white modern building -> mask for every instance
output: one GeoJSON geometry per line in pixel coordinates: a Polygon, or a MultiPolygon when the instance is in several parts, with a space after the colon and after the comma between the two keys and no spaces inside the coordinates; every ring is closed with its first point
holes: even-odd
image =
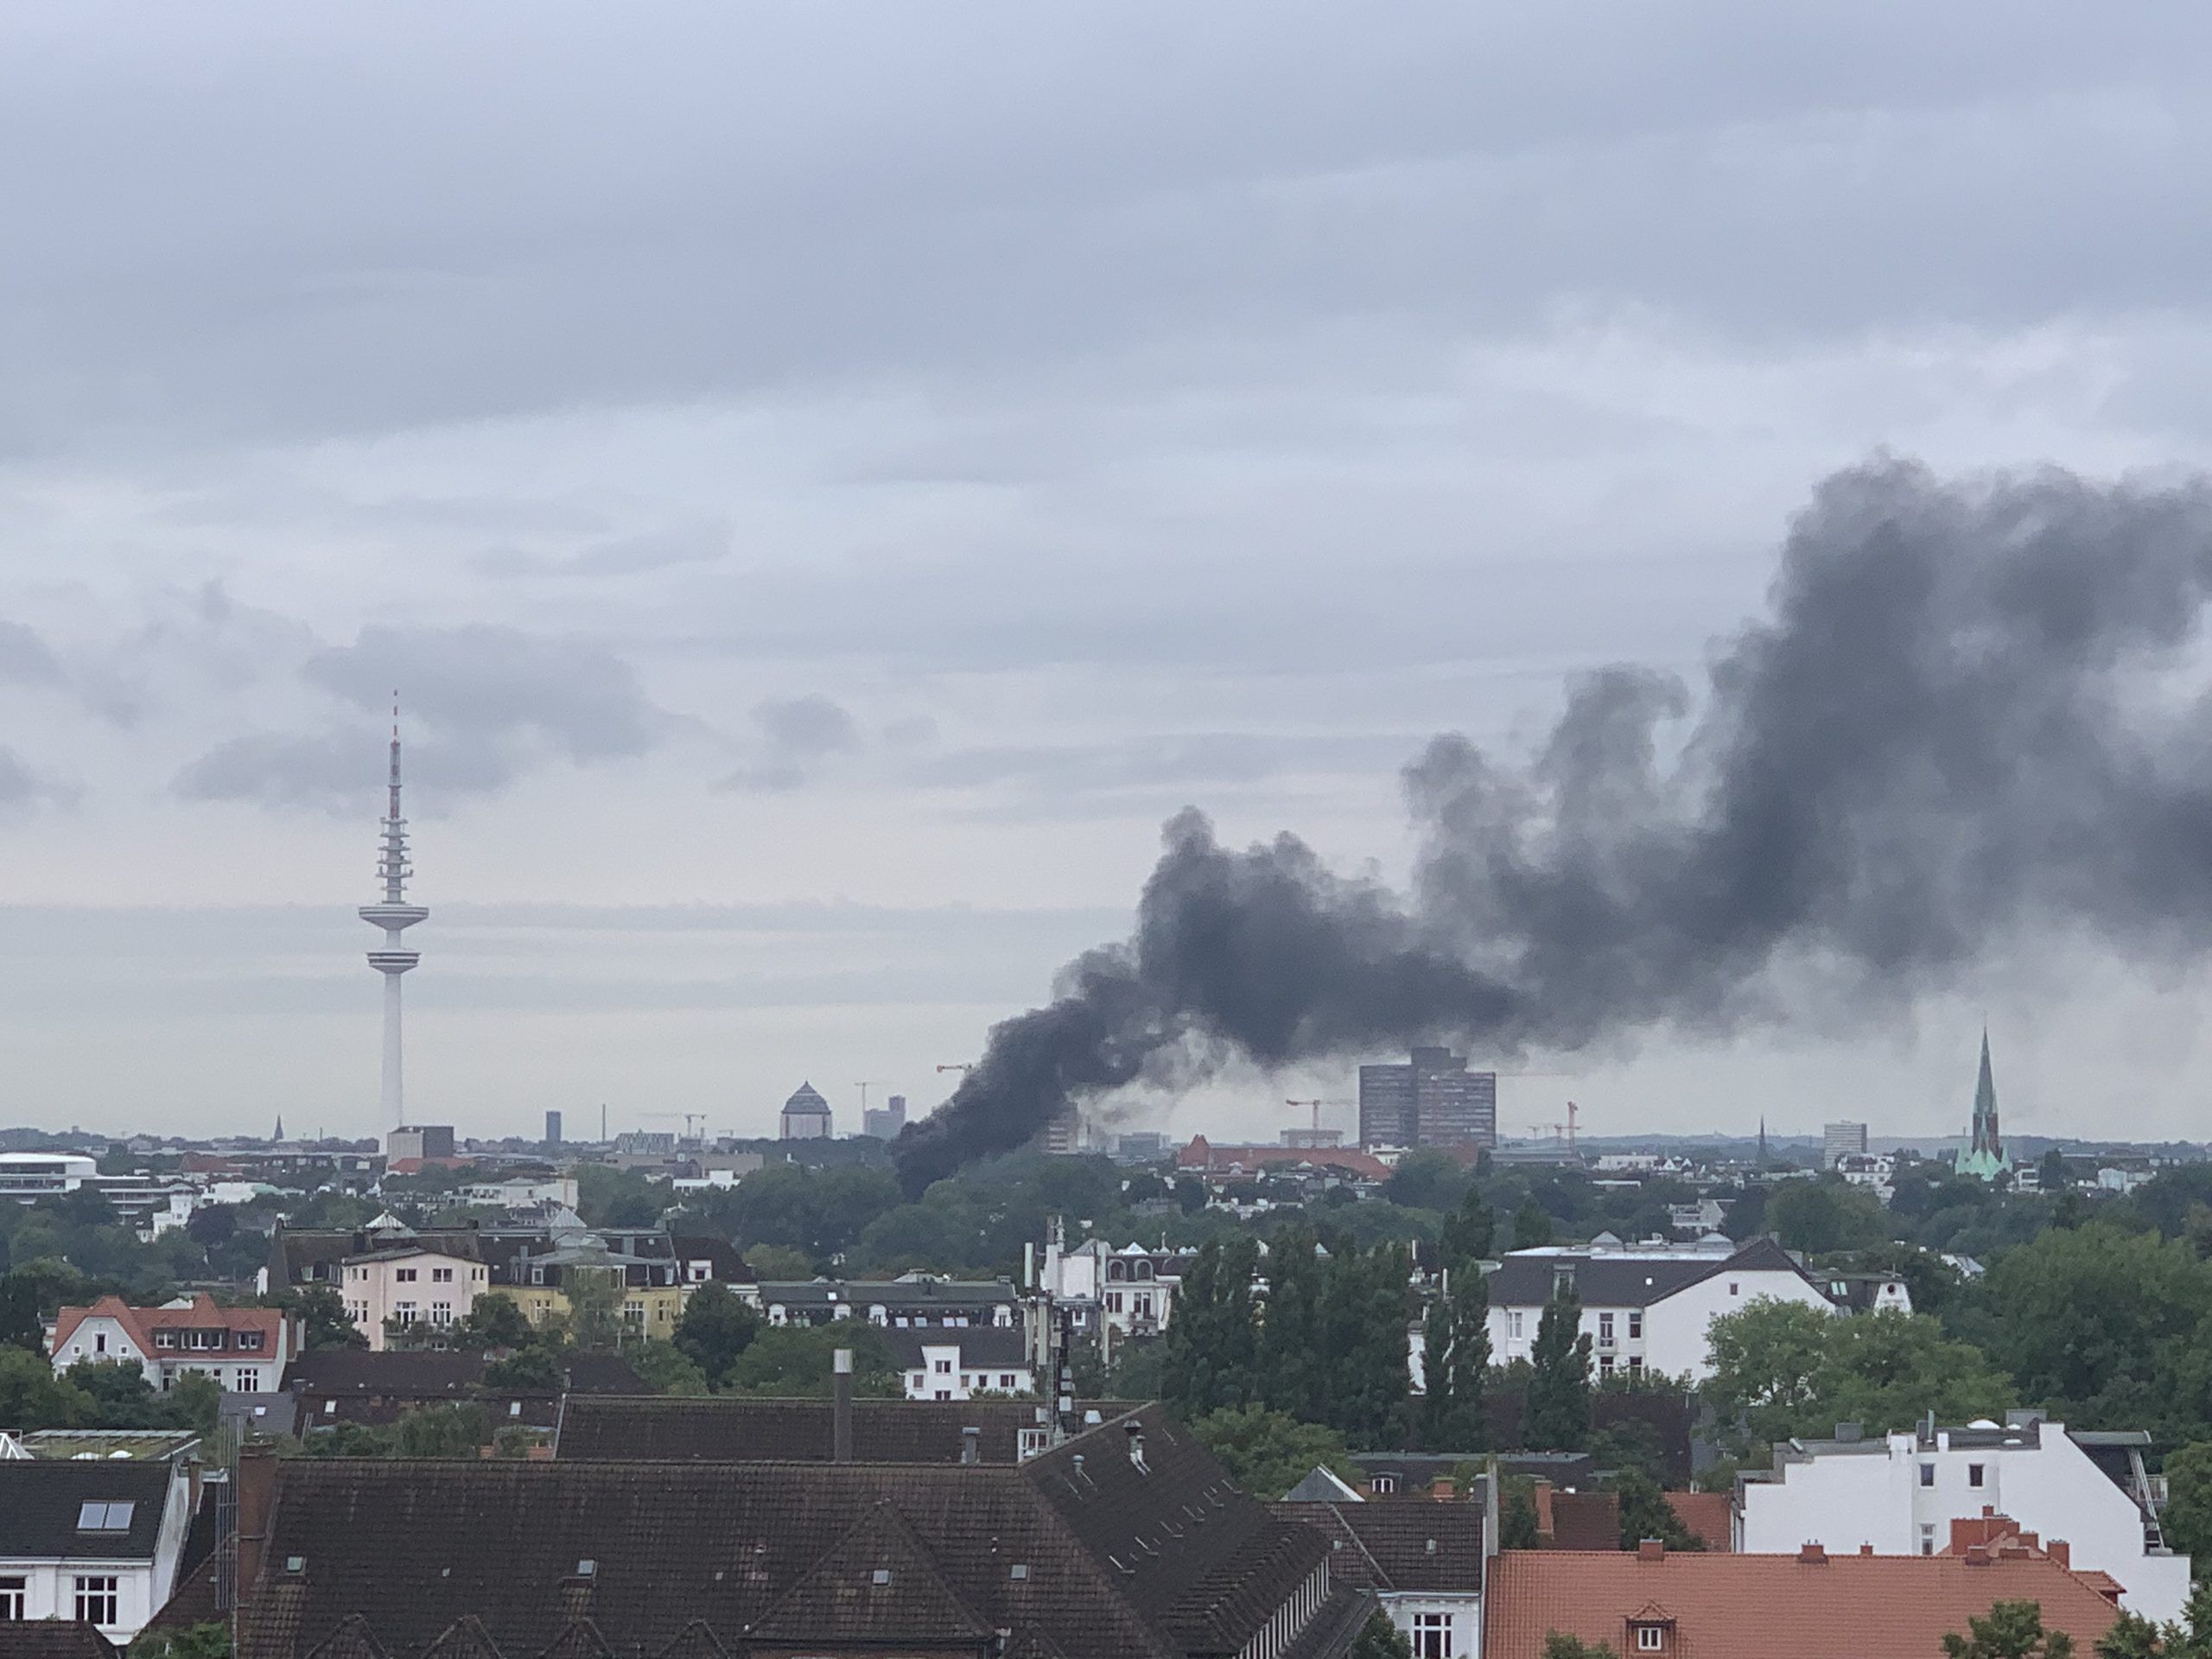
{"type": "Polygon", "coordinates": [[[1868,1147],[1868,1132],[1866,1123],[1853,1122],[1836,1122],[1824,1125],[1823,1147],[1823,1167],[1834,1169],[1844,1157],[1866,1154],[1868,1147]]]}
{"type": "Polygon", "coordinates": [[[2141,1433],[2094,1433],[2070,1430],[2031,1411],[2015,1411],[2003,1426],[1986,1421],[1953,1429],[1923,1422],[1916,1431],[1869,1438],[1842,1424],[1835,1440],[1786,1442],[1776,1446],[1774,1469],[1739,1475],[1734,1522],[1736,1548],[1745,1553],[1794,1553],[1810,1541],[1841,1555],[1868,1547],[1880,1554],[1936,1554],[1948,1548],[1952,1522],[1996,1512],[2052,1544],[2065,1543],[2075,1572],[2104,1572],[2121,1586],[2124,1605],[2157,1621],[2180,1618],[2190,1592],[2190,1560],[2164,1548],[2142,1454],[2149,1436],[2141,1433]]]}
{"type": "Polygon", "coordinates": [[[1077,1332],[1096,1331],[1108,1348],[1131,1336],[1146,1337],[1163,1332],[1170,1320],[1184,1274],[1195,1257],[1193,1254],[1149,1250],[1133,1242],[1116,1249],[1098,1237],[1067,1248],[1061,1223],[1055,1217],[1037,1266],[1037,1286],[1057,1307],[1068,1309],[1077,1332]]]}
{"type": "Polygon", "coordinates": [[[1024,1333],[1014,1326],[972,1326],[955,1329],[887,1331],[886,1342],[904,1369],[905,1395],[910,1400],[964,1401],[981,1394],[1028,1395],[1036,1391],[1036,1375],[1024,1333]]]}
{"type": "Polygon", "coordinates": [[[54,1619],[91,1624],[118,1648],[127,1645],[168,1599],[174,1590],[200,1482],[197,1464],[186,1458],[156,1460],[97,1458],[54,1460],[16,1456],[0,1460],[0,1625],[54,1619]]]}
{"type": "Polygon", "coordinates": [[[1708,1330],[1713,1321],[1767,1298],[1837,1312],[1822,1287],[1772,1240],[1762,1238],[1740,1247],[1718,1235],[1683,1245],[1655,1239],[1631,1246],[1604,1233],[1587,1245],[1554,1246],[1509,1253],[1489,1278],[1488,1332],[1496,1363],[1530,1358],[1544,1311],[1562,1287],[1571,1287],[1581,1302],[1580,1330],[1590,1335],[1598,1372],[1655,1370],[1701,1382],[1711,1375],[1708,1330]]]}
{"type": "Polygon", "coordinates": [[[24,1203],[75,1192],[96,1177],[97,1161],[87,1155],[58,1153],[0,1153],[0,1198],[13,1198],[24,1203]]]}

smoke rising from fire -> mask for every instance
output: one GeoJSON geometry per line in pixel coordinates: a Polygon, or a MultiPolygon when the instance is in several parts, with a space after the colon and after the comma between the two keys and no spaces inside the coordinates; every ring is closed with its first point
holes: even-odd
{"type": "Polygon", "coordinates": [[[1798,1017],[1814,985],[1823,1014],[1901,1003],[1944,986],[2009,938],[2086,932],[2135,954],[2178,959],[2202,950],[2212,916],[2212,723],[2198,646],[2212,576],[2212,495],[2204,484],[2098,483],[2052,469],[1956,482],[1886,458],[1828,477],[1789,530],[1765,616],[1716,645],[1701,699],[1671,675],[1617,666],[1580,678],[1547,741],[1525,762],[1504,762],[1454,735],[1436,738],[1404,774],[1421,845],[1408,893],[1333,874],[1295,837],[1228,849],[1195,810],[1170,820],[1129,940],[1089,952],[1062,972],[1050,1004],[1002,1022],[949,1103],[902,1134],[893,1153],[910,1193],[973,1160],[1021,1146],[1065,1103],[1240,1055],[1267,1065],[1442,1040],[1492,1053],[1573,1050],[1662,1027],[1719,1033],[1798,1017]]]}

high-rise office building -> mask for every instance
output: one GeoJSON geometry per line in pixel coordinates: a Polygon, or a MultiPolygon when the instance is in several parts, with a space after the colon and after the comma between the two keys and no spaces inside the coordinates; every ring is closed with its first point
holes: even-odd
{"type": "Polygon", "coordinates": [[[1824,1125],[1823,1167],[1834,1169],[1844,1157],[1866,1154],[1868,1145],[1867,1126],[1864,1122],[1840,1122],[1824,1125]]]}
{"type": "Polygon", "coordinates": [[[1408,1063],[1363,1065],[1360,1069],[1360,1134],[1363,1145],[1406,1147],[1493,1147],[1497,1141],[1497,1073],[1468,1071],[1465,1059],[1442,1047],[1415,1047],[1408,1063]]]}
{"type": "Polygon", "coordinates": [[[902,1095],[889,1096],[885,1107],[880,1109],[868,1108],[863,1109],[863,1134],[869,1137],[887,1141],[896,1139],[905,1125],[906,1111],[906,1098],[902,1095]]]}
{"type": "Polygon", "coordinates": [[[548,1109],[544,1115],[544,1142],[551,1146],[557,1146],[563,1143],[563,1115],[559,1109],[548,1109]]]}

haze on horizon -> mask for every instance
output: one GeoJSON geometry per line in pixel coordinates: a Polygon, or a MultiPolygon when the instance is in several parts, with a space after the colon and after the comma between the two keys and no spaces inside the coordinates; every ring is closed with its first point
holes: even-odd
{"type": "MultiPolygon", "coordinates": [[[[387,4],[363,13],[25,3],[0,21],[0,203],[13,230],[0,276],[0,1122],[184,1131],[376,1130],[378,985],[363,960],[389,690],[405,695],[423,964],[407,982],[411,1115],[481,1134],[535,1133],[541,1115],[760,1133],[804,1077],[856,1128],[858,1078],[933,1103],[940,1078],[1082,947],[1122,934],[1167,816],[1195,803],[1233,844],[1292,828],[1343,869],[1403,875],[1409,850],[1397,771],[1440,730],[1509,750],[1547,728],[1570,672],[1619,659],[1688,671],[1759,605],[1787,520],[1823,474],[1888,450],[1952,474],[2053,461],[2096,477],[2207,467],[2205,175],[2212,22],[2166,9],[2012,6],[1406,5],[1383,30],[1340,6],[664,6],[647,19],[580,6],[387,4]]],[[[1507,1084],[1501,1127],[1516,1134],[1578,1099],[1590,1132],[1806,1130],[1840,1115],[1904,1135],[1962,1128],[1985,1018],[2012,1129],[2199,1137],[2204,984],[2052,938],[1880,1030],[1819,1020],[1717,1046],[1666,1039],[1528,1066],[1578,1073],[1507,1084]]],[[[1350,1096],[1350,1063],[1274,1078],[1232,1072],[1172,1127],[1271,1135],[1290,1096],[1350,1096]]]]}

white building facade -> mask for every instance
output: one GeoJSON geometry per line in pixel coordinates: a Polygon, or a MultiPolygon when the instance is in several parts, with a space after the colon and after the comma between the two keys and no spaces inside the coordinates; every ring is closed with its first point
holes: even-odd
{"type": "Polygon", "coordinates": [[[1870,1547],[1881,1554],[1935,1554],[1948,1548],[1951,1522],[1994,1511],[2051,1542],[2064,1541],[2075,1572],[2103,1571],[2122,1586],[2124,1605],[2154,1620],[2179,1618],[2190,1593],[2190,1558],[2164,1549],[2140,1454],[2147,1434],[2076,1434],[2032,1413],[2016,1411],[2004,1427],[1985,1421],[1961,1428],[1932,1427],[1874,1439],[1842,1439],[1780,1445],[1773,1470],[1739,1477],[1734,1521],[1736,1548],[1744,1553],[1794,1553],[1808,1541],[1823,1544],[1832,1555],[1870,1547]]]}
{"type": "Polygon", "coordinates": [[[924,1401],[965,1401],[980,1395],[1029,1395],[1036,1392],[1036,1373],[1022,1334],[1017,1328],[988,1326],[928,1332],[890,1332],[887,1344],[904,1368],[904,1390],[907,1399],[924,1401]]]}
{"type": "Polygon", "coordinates": [[[134,1638],[172,1595],[181,1562],[196,1485],[186,1461],[16,1459],[0,1462],[0,1504],[9,1514],[7,1548],[0,1551],[0,1623],[60,1619],[92,1624],[119,1649],[134,1638]]]}
{"type": "Polygon", "coordinates": [[[1604,1234],[1589,1244],[1510,1252],[1489,1278],[1488,1333],[1496,1363],[1530,1358],[1544,1311],[1561,1286],[1571,1286],[1582,1304],[1579,1330],[1591,1336],[1597,1373],[1656,1371],[1702,1382],[1711,1375],[1709,1328],[1713,1321],[1765,1298],[1836,1312],[1834,1302],[1791,1257],[1769,1239],[1738,1247],[1718,1236],[1681,1246],[1656,1240],[1629,1246],[1604,1234]]]}
{"type": "Polygon", "coordinates": [[[487,1268],[481,1263],[424,1249],[404,1246],[349,1257],[343,1262],[340,1290],[349,1319],[365,1336],[372,1351],[382,1351],[388,1345],[387,1320],[403,1325],[422,1323],[445,1327],[467,1319],[476,1301],[487,1289],[487,1268]]]}

